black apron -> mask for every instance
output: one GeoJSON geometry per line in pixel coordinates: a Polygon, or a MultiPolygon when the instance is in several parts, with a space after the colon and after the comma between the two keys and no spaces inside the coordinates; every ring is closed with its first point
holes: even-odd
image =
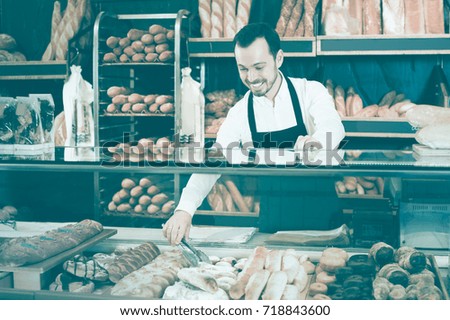
{"type": "MultiPolygon", "coordinates": [[[[258,189],[260,198],[259,231],[264,232],[274,232],[284,230],[303,230],[328,229],[339,225],[340,221],[334,222],[339,211],[334,186],[334,178],[326,177],[292,177],[262,176],[258,178],[259,184],[258,189]]],[[[294,109],[297,125],[283,130],[268,132],[257,132],[253,104],[253,95],[250,91],[248,101],[248,119],[254,148],[293,148],[298,137],[308,135],[303,119],[299,99],[291,81],[285,77],[288,87],[292,104],[294,109]]]]}

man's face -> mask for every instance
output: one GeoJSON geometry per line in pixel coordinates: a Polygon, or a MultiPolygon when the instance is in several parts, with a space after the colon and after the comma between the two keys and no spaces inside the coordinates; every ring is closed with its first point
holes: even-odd
{"type": "Polygon", "coordinates": [[[257,38],[251,45],[245,48],[238,46],[235,47],[235,56],[241,80],[251,91],[256,96],[264,96],[272,89],[278,75],[278,69],[281,65],[282,61],[281,51],[278,52],[277,57],[274,57],[270,52],[267,41],[263,38],[257,38]]]}

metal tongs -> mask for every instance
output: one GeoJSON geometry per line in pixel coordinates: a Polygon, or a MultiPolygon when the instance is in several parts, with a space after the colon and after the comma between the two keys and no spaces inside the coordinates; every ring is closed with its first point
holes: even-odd
{"type": "Polygon", "coordinates": [[[193,267],[198,266],[200,262],[211,263],[210,259],[209,258],[205,253],[200,250],[197,249],[187,242],[185,238],[183,237],[181,241],[177,246],[181,251],[183,255],[189,262],[193,267]]]}

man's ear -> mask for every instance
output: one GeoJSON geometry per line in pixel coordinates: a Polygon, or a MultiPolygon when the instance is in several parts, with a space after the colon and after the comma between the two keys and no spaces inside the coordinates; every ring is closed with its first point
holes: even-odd
{"type": "Polygon", "coordinates": [[[284,59],[284,54],[282,50],[280,49],[277,53],[276,58],[276,62],[277,68],[280,68],[283,63],[284,59]]]}

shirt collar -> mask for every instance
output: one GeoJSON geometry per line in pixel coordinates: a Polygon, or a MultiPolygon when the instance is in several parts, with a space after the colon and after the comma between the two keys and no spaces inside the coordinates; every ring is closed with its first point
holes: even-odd
{"type": "MultiPolygon", "coordinates": [[[[281,71],[278,71],[282,79],[281,85],[279,90],[276,95],[274,100],[276,105],[281,102],[284,102],[290,99],[289,90],[285,77],[281,71]]],[[[270,100],[265,96],[258,97],[254,96],[252,97],[258,102],[268,104],[272,104],[271,100],[270,100]]]]}

